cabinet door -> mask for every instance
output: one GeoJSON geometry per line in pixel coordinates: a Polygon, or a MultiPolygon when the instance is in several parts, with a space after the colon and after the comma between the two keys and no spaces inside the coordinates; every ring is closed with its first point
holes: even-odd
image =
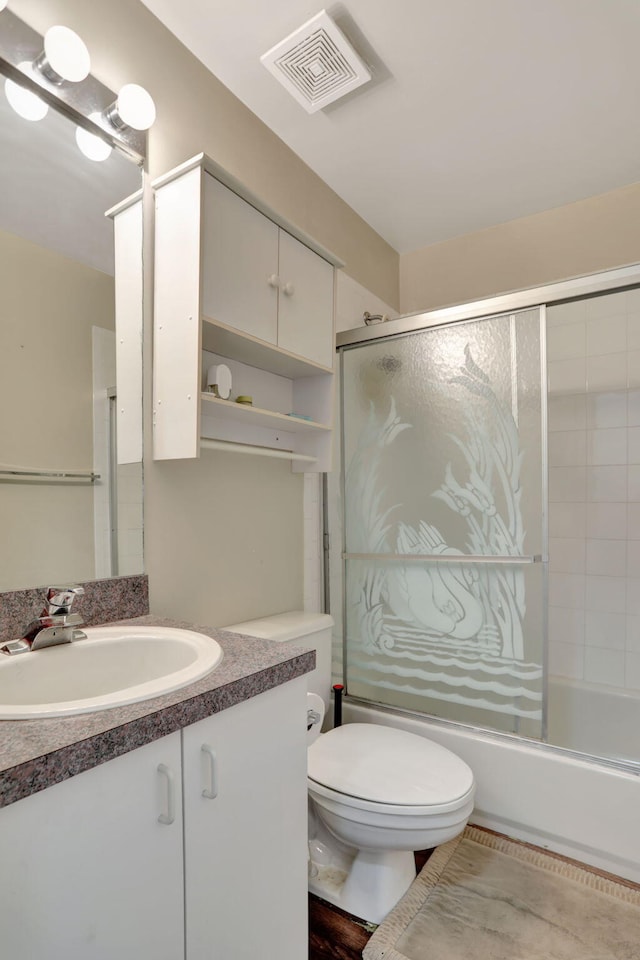
{"type": "Polygon", "coordinates": [[[333,366],[334,347],[333,338],[333,268],[330,264],[287,233],[280,231],[279,265],[280,287],[278,326],[278,346],[329,368],[333,366]]]}
{"type": "Polygon", "coordinates": [[[278,227],[255,209],[207,173],[204,178],[203,309],[204,315],[269,343],[276,343],[277,332],[278,278],[278,227]]]}
{"type": "Polygon", "coordinates": [[[0,953],[9,960],[109,960],[128,957],[138,960],[175,960],[183,957],[183,884],[180,775],[180,733],[175,733],[24,799],[0,811],[0,953]],[[166,814],[172,799],[174,823],[160,823],[158,817],[166,814]],[[170,775],[174,777],[172,798],[168,795],[170,775]],[[158,771],[158,764],[166,764],[166,770],[158,771]]]}
{"type": "Polygon", "coordinates": [[[254,960],[259,957],[277,957],[281,960],[306,960],[308,939],[307,916],[306,679],[296,679],[183,730],[184,764],[186,910],[187,960],[254,960]]]}

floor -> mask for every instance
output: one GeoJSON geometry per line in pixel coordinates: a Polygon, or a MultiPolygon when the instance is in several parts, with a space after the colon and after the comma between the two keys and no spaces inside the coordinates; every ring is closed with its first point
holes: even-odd
{"type": "MultiPolygon", "coordinates": [[[[309,899],[309,960],[361,960],[363,949],[370,938],[375,927],[310,894],[309,899]]],[[[640,890],[640,885],[579,863],[578,865],[606,878],[612,879],[635,890],[640,890]]],[[[420,871],[433,851],[416,851],[416,870],[420,871]]],[[[546,854],[571,863],[578,863],[545,850],[546,854]]],[[[530,847],[534,845],[524,844],[530,847]]]]}
{"type": "MultiPolygon", "coordinates": [[[[309,899],[309,960],[361,960],[363,950],[375,927],[310,894],[309,899]]],[[[415,856],[417,872],[421,870],[433,850],[417,851],[415,856]]]]}

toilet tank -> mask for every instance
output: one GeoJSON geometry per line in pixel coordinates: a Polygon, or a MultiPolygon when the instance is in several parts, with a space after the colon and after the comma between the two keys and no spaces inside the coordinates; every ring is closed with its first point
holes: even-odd
{"type": "Polygon", "coordinates": [[[230,631],[256,637],[314,649],[316,653],[316,669],[308,675],[308,688],[310,692],[318,694],[327,705],[329,703],[331,686],[331,663],[333,618],[327,614],[307,613],[300,611],[290,611],[272,616],[233,624],[224,628],[230,631]]]}

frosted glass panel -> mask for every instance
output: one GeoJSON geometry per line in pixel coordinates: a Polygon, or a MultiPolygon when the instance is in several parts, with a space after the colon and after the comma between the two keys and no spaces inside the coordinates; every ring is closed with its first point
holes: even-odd
{"type": "Polygon", "coordinates": [[[543,577],[539,560],[543,550],[543,512],[540,311],[533,311],[441,327],[344,350],[342,364],[345,551],[345,615],[347,687],[349,694],[471,723],[538,736],[542,733],[543,649],[543,577]]]}

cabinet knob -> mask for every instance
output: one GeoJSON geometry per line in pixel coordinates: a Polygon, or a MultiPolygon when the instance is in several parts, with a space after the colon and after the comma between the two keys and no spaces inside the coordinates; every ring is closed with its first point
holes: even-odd
{"type": "Polygon", "coordinates": [[[287,296],[291,297],[294,293],[294,287],[293,283],[289,282],[284,284],[282,288],[283,293],[287,296]]]}
{"type": "Polygon", "coordinates": [[[267,282],[270,287],[274,288],[278,288],[280,283],[280,279],[278,275],[272,274],[267,278],[267,282]]]}

